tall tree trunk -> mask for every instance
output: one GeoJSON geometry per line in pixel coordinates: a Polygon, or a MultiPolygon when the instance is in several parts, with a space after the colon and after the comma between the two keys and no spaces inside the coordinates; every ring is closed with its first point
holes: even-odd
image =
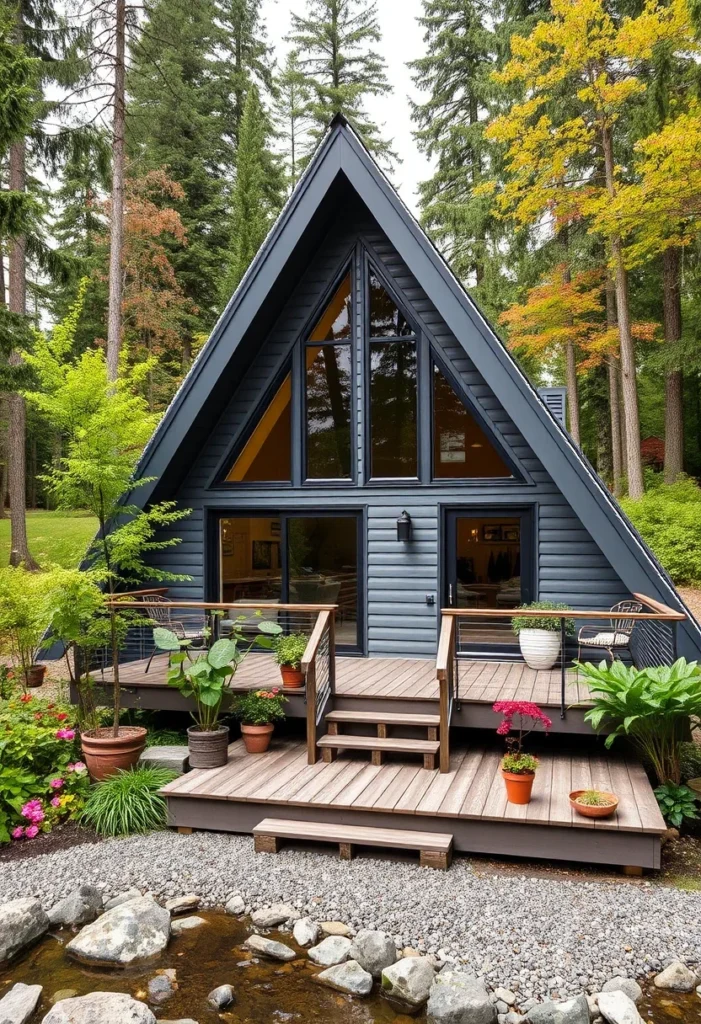
{"type": "MultiPolygon", "coordinates": [[[[11,531],[10,564],[16,566],[23,563],[28,570],[37,570],[38,566],[29,550],[26,528],[26,411],[24,397],[11,392],[7,397],[8,413],[8,488],[10,504],[11,531]]],[[[11,312],[22,315],[26,314],[26,244],[24,236],[19,236],[11,241],[9,275],[9,308],[11,312]]],[[[26,183],[26,153],[24,139],[10,147],[9,187],[14,191],[24,191],[26,183]]],[[[8,361],[11,366],[21,365],[22,359],[19,351],[11,351],[8,361]]]]}
{"type": "MultiPolygon", "coordinates": [[[[622,450],[619,371],[618,360],[614,353],[610,353],[607,360],[609,392],[612,476],[613,492],[617,499],[623,495],[623,485],[622,480],[624,475],[622,450]]],[[[606,317],[608,326],[617,325],[615,286],[609,275],[607,275],[605,294],[606,300],[606,317]]]]}
{"type": "MultiPolygon", "coordinates": [[[[671,367],[666,371],[665,386],[665,438],[664,479],[666,483],[673,483],[683,471],[683,370],[679,367],[671,367]]],[[[663,316],[664,338],[667,346],[676,346],[681,339],[682,329],[680,273],[681,269],[680,250],[676,248],[667,248],[663,254],[663,316]]]]}
{"type": "Polygon", "coordinates": [[[112,184],[110,238],[108,322],[107,342],[107,378],[112,381],[117,380],[121,342],[122,258],[123,236],[125,145],[125,22],[126,0],[115,0],[115,33],[116,39],[114,73],[114,104],[112,150],[112,184]]]}
{"type": "MultiPolygon", "coordinates": [[[[565,379],[567,391],[568,419],[569,431],[571,436],[577,445],[581,445],[580,414],[575,346],[571,340],[565,343],[565,379]]],[[[568,286],[571,282],[571,270],[569,260],[569,232],[568,225],[564,224],[559,231],[559,240],[563,247],[564,257],[563,283],[568,286]]]]}
{"type": "MultiPolygon", "coordinates": [[[[620,346],[620,355],[628,486],[628,492],[631,498],[637,499],[643,496],[644,488],[640,441],[640,427],[635,358],[635,348],[631,330],[627,272],[624,263],[620,236],[614,234],[610,239],[611,250],[615,272],[615,287],[620,346]]],[[[605,125],[601,128],[607,190],[611,198],[615,197],[614,163],[612,137],[609,127],[605,125]]]]}

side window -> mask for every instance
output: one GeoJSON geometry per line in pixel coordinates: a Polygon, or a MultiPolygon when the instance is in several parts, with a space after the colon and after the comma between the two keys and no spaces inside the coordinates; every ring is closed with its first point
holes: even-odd
{"type": "Polygon", "coordinates": [[[432,426],[433,446],[433,478],[441,479],[512,477],[512,472],[456,391],[451,383],[434,362],[433,367],[433,393],[432,398],[433,420],[432,426]]]}
{"type": "Polygon", "coordinates": [[[292,392],[291,375],[288,373],[259,420],[226,477],[227,482],[291,482],[291,404],[292,392]]]}

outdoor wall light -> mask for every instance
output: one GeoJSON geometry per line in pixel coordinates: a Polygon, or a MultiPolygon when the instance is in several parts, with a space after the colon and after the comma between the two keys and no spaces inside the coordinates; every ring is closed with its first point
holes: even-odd
{"type": "Polygon", "coordinates": [[[408,512],[403,511],[397,520],[397,541],[407,542],[412,540],[412,522],[411,517],[408,512]]]}

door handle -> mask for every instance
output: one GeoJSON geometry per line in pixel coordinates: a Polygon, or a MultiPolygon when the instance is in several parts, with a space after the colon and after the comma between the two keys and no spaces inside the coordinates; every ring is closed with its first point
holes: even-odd
{"type": "Polygon", "coordinates": [[[452,583],[450,584],[449,585],[448,592],[449,604],[451,607],[454,605],[453,594],[453,587],[452,583]]]}

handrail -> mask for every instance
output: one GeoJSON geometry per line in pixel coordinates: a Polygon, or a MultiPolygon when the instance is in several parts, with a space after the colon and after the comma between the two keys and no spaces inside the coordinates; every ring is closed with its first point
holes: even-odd
{"type": "MultiPolygon", "coordinates": [[[[486,608],[461,608],[450,607],[441,609],[441,614],[447,616],[477,618],[498,618],[509,619],[515,617],[543,618],[612,620],[611,610],[595,610],[575,609],[559,610],[519,608],[504,609],[486,608]]],[[[633,621],[682,621],[686,619],[686,613],[676,611],[663,605],[658,606],[665,611],[645,612],[621,612],[617,616],[633,621]]],[[[652,600],[641,595],[634,594],[638,600],[653,607],[652,600]]]]}
{"type": "Polygon", "coordinates": [[[335,615],[333,609],[320,610],[301,661],[301,667],[305,677],[305,692],[307,735],[307,755],[309,764],[315,764],[318,758],[317,732],[320,716],[317,706],[318,698],[322,698],[322,712],[330,696],[335,692],[335,615]],[[317,673],[318,659],[323,638],[328,632],[328,682],[317,692],[317,673]],[[323,692],[328,686],[328,693],[323,692]]]}
{"type": "Polygon", "coordinates": [[[676,621],[680,621],[686,618],[686,615],[658,601],[643,594],[634,592],[633,596],[642,603],[646,605],[662,615],[666,618],[676,621]]]}
{"type": "MultiPolygon", "coordinates": [[[[207,610],[265,610],[311,612],[335,612],[338,606],[334,604],[287,604],[272,602],[253,602],[249,603],[229,602],[210,602],[198,601],[170,600],[166,603],[170,609],[191,608],[207,610]]],[[[119,595],[115,595],[107,601],[107,605],[129,608],[143,608],[143,602],[137,601],[119,601],[119,595]]],[[[146,594],[151,593],[145,590],[146,594]]]]}
{"type": "Polygon", "coordinates": [[[330,615],[329,610],[322,610],[318,616],[314,627],[308,641],[301,663],[302,671],[306,673],[307,670],[314,660],[330,615]]]}
{"type": "Polygon", "coordinates": [[[450,769],[450,726],[455,693],[456,681],[454,677],[456,617],[443,615],[441,622],[441,626],[436,663],[437,676],[439,684],[439,712],[440,716],[439,733],[439,765],[441,773],[447,773],[450,769]]]}

